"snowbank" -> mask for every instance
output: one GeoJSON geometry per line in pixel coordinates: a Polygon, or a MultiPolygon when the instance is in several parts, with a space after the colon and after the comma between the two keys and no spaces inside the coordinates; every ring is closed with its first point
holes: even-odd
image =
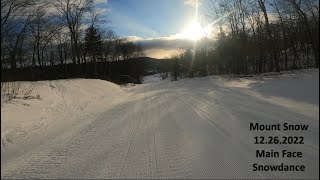
{"type": "MultiPolygon", "coordinates": [[[[10,102],[6,103],[1,102],[1,147],[5,146],[9,143],[14,144],[16,140],[20,139],[33,131],[54,121],[56,122],[63,121],[70,121],[86,111],[95,110],[96,106],[92,107],[89,105],[107,102],[101,107],[110,106],[114,102],[119,94],[123,93],[122,89],[117,85],[103,80],[83,79],[69,79],[71,80],[43,81],[34,82],[34,90],[31,92],[33,96],[39,95],[41,99],[29,99],[25,100],[21,99],[14,99],[10,102]]],[[[20,82],[26,84],[30,82],[20,82]]]]}

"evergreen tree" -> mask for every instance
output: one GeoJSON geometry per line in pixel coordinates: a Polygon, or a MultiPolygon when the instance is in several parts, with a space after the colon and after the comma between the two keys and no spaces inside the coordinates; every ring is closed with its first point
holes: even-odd
{"type": "Polygon", "coordinates": [[[97,28],[96,28],[92,26],[86,30],[85,39],[85,49],[89,57],[91,57],[91,62],[94,62],[95,66],[95,75],[97,75],[97,66],[96,61],[97,63],[97,58],[99,58],[101,57],[102,43],[102,39],[100,34],[97,28]]]}

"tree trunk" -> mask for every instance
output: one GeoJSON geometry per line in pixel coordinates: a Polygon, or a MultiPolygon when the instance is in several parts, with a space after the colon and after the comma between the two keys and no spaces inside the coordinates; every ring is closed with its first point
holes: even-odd
{"type": "Polygon", "coordinates": [[[279,64],[278,59],[276,55],[274,46],[272,46],[273,36],[272,38],[270,27],[269,20],[265,5],[265,1],[263,0],[259,0],[259,4],[262,11],[263,11],[266,27],[267,32],[268,36],[268,40],[269,44],[268,43],[269,48],[271,45],[273,59],[276,70],[276,72],[280,72],[279,64]]]}

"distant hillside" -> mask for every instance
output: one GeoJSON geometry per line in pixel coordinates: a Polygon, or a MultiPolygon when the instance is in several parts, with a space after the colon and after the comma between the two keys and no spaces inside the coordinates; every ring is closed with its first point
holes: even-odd
{"type": "Polygon", "coordinates": [[[137,57],[139,58],[134,58],[131,60],[142,60],[149,63],[156,63],[154,64],[162,63],[159,61],[165,61],[169,59],[160,59],[149,57],[137,57]]]}
{"type": "Polygon", "coordinates": [[[130,60],[144,61],[144,63],[145,71],[146,75],[155,74],[161,72],[166,72],[170,71],[171,63],[172,62],[168,59],[159,59],[148,57],[141,57],[137,58],[134,58],[130,60]]]}

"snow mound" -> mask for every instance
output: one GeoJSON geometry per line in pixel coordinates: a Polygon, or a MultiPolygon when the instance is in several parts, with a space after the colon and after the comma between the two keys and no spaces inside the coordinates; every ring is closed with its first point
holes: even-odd
{"type": "Polygon", "coordinates": [[[222,86],[232,88],[245,88],[251,92],[254,92],[266,98],[273,98],[280,97],[284,99],[293,100],[299,102],[303,102],[315,105],[319,105],[319,69],[311,69],[309,70],[285,71],[280,74],[271,73],[267,73],[259,75],[254,75],[253,77],[229,79],[230,80],[222,79],[218,79],[218,81],[222,86]]]}
{"type": "MultiPolygon", "coordinates": [[[[117,96],[123,92],[119,86],[113,83],[107,81],[91,79],[70,79],[68,80],[42,81],[34,82],[34,89],[31,93],[34,97],[38,95],[40,99],[13,99],[12,101],[5,103],[1,103],[1,147],[5,146],[8,144],[14,144],[16,140],[20,139],[33,131],[49,124],[52,122],[58,122],[62,120],[70,120],[70,121],[91,108],[91,111],[97,107],[91,105],[106,102],[109,104],[103,104],[106,106],[110,105],[115,100],[117,96]]],[[[23,85],[31,82],[19,82],[23,85]]]]}

